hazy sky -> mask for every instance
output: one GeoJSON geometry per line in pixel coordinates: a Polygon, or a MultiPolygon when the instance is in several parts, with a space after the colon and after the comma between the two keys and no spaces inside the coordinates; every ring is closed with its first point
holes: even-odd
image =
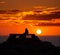
{"type": "Polygon", "coordinates": [[[25,10],[29,10],[36,6],[40,6],[53,7],[58,7],[56,8],[60,9],[60,0],[0,0],[0,9],[18,9],[25,10]]]}

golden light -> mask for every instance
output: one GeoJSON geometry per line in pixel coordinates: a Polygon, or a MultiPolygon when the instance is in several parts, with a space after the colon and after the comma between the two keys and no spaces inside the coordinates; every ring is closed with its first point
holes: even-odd
{"type": "Polygon", "coordinates": [[[37,34],[41,34],[43,32],[39,29],[37,30],[36,31],[37,34]]]}

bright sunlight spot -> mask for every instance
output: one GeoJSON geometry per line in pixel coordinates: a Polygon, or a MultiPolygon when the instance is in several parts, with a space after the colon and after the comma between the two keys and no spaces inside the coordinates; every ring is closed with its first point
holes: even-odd
{"type": "Polygon", "coordinates": [[[37,30],[36,31],[37,34],[41,34],[43,32],[39,29],[37,30]]]}

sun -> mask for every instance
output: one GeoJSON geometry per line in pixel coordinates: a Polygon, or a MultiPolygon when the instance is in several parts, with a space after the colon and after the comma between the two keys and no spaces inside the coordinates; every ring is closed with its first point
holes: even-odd
{"type": "Polygon", "coordinates": [[[37,30],[36,31],[37,34],[41,34],[43,32],[39,29],[37,30]]]}

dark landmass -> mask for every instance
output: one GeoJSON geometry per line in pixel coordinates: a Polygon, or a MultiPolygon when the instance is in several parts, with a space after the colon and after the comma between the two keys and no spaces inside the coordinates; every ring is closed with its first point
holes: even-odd
{"type": "Polygon", "coordinates": [[[41,41],[38,37],[33,34],[28,34],[28,31],[27,28],[23,34],[10,34],[9,38],[4,42],[1,44],[0,45],[0,55],[4,55],[2,54],[7,55],[12,55],[10,54],[17,55],[60,55],[60,47],[58,47],[54,46],[51,42],[43,41],[41,41]]]}

